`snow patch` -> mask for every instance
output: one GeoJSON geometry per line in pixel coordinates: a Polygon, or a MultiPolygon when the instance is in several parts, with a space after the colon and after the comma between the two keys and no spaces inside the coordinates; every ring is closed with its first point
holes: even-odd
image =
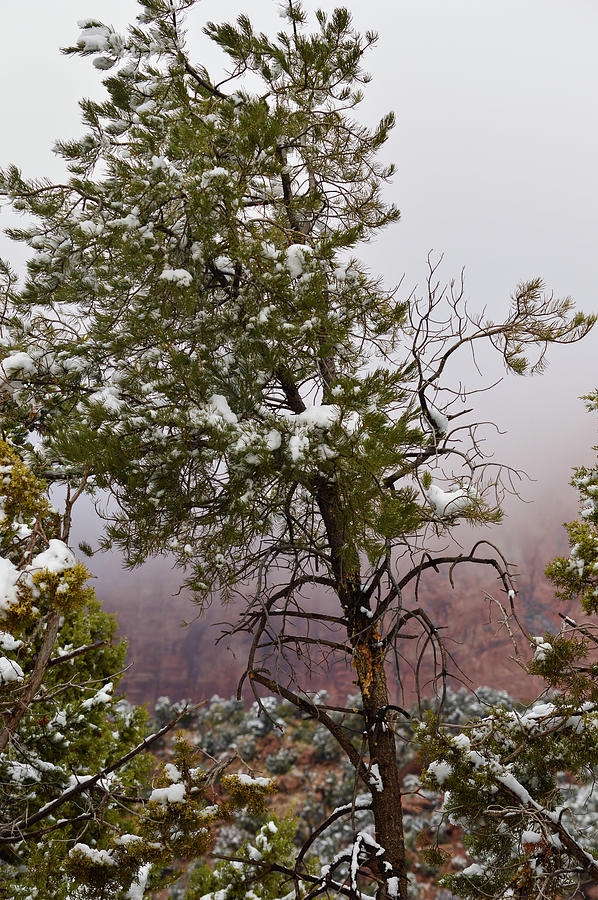
{"type": "Polygon", "coordinates": [[[484,871],[482,867],[477,863],[473,863],[466,868],[462,870],[461,874],[469,877],[482,876],[484,875],[484,871]]]}
{"type": "Polygon", "coordinates": [[[97,865],[113,866],[117,863],[112,857],[108,851],[95,849],[84,843],[77,843],[69,852],[69,856],[83,855],[97,865]]]}
{"type": "Polygon", "coordinates": [[[94,696],[87,699],[81,704],[83,709],[90,709],[101,704],[108,703],[112,701],[113,682],[108,682],[105,686],[98,690],[94,696]]]}
{"type": "Polygon", "coordinates": [[[172,763],[167,763],[164,767],[164,772],[169,781],[173,783],[179,782],[182,777],[181,771],[172,763]]]}
{"type": "Polygon", "coordinates": [[[548,655],[552,652],[553,648],[551,643],[547,641],[546,642],[542,636],[536,636],[531,639],[535,648],[533,658],[535,662],[541,662],[545,661],[548,655]]]}
{"type": "Polygon", "coordinates": [[[118,388],[113,385],[109,385],[91,394],[88,398],[89,403],[101,405],[110,412],[118,413],[122,408],[124,404],[121,398],[118,388]]]}
{"type": "Polygon", "coordinates": [[[377,791],[381,793],[384,789],[382,778],[380,773],[378,764],[374,763],[374,764],[370,766],[369,773],[369,782],[372,787],[377,791]]]}
{"type": "Polygon", "coordinates": [[[97,52],[104,52],[109,49],[110,45],[109,41],[110,31],[106,26],[93,24],[93,20],[82,20],[86,24],[80,25],[82,29],[77,41],[77,46],[84,51],[97,52]]]}
{"type": "Polygon", "coordinates": [[[441,760],[432,762],[427,769],[428,774],[434,777],[440,786],[446,782],[452,774],[453,770],[451,765],[447,761],[441,760]]]}
{"type": "Polygon", "coordinates": [[[2,367],[6,376],[9,380],[16,372],[29,375],[36,373],[36,367],[33,359],[28,353],[19,351],[12,354],[5,358],[2,362],[2,367]]]}
{"type": "Polygon", "coordinates": [[[123,845],[124,847],[128,844],[137,842],[138,843],[144,840],[138,835],[127,833],[120,835],[115,838],[115,844],[119,846],[123,845]]]}
{"type": "Polygon", "coordinates": [[[208,170],[207,170],[202,174],[200,183],[202,188],[206,187],[214,178],[222,177],[229,178],[229,171],[222,167],[218,166],[208,170]]]}
{"type": "Polygon", "coordinates": [[[449,420],[447,416],[428,404],[428,411],[429,417],[436,430],[441,434],[446,434],[449,430],[449,420]]]}
{"type": "Polygon", "coordinates": [[[272,779],[259,776],[257,777],[253,777],[243,773],[235,773],[234,777],[238,779],[241,784],[248,785],[254,785],[264,787],[269,787],[272,783],[272,779]]]}
{"type": "Polygon", "coordinates": [[[209,405],[216,414],[228,424],[237,424],[238,420],[237,416],[232,411],[227,400],[223,395],[217,394],[213,394],[208,401],[209,405]]]}
{"type": "Polygon", "coordinates": [[[97,223],[92,220],[82,220],[77,223],[77,227],[87,236],[98,236],[103,232],[104,228],[103,223],[97,223]]]}
{"type": "Polygon", "coordinates": [[[470,739],[466,734],[462,733],[457,735],[452,739],[452,743],[460,749],[468,751],[470,748],[470,739]]]}
{"type": "Polygon", "coordinates": [[[146,863],[140,867],[135,878],[125,896],[127,900],[143,900],[145,889],[151,868],[151,863],[146,863]]]}
{"type": "Polygon", "coordinates": [[[266,437],[266,446],[269,451],[274,451],[280,448],[282,440],[281,434],[276,429],[272,429],[266,437]]]}
{"type": "Polygon", "coordinates": [[[18,598],[17,594],[18,588],[19,571],[10,560],[0,557],[0,615],[6,615],[12,607],[18,603],[18,598]]]}
{"type": "Polygon", "coordinates": [[[439,517],[452,517],[472,506],[473,499],[465,489],[457,489],[453,491],[445,491],[437,485],[432,484],[429,489],[425,492],[427,499],[439,517]]]}
{"type": "Polygon", "coordinates": [[[186,785],[182,782],[178,782],[167,787],[154,789],[149,798],[149,802],[158,802],[164,805],[170,803],[180,803],[184,801],[186,792],[186,785]]]}
{"type": "Polygon", "coordinates": [[[23,641],[16,639],[10,634],[6,632],[0,631],[0,649],[7,651],[13,651],[19,649],[23,646],[23,641]]]}
{"type": "Polygon", "coordinates": [[[529,830],[523,832],[521,837],[522,843],[527,844],[536,844],[542,841],[542,835],[536,832],[529,830]]]}
{"type": "Polygon", "coordinates": [[[47,549],[34,557],[31,564],[28,568],[30,572],[43,570],[48,571],[54,574],[60,574],[65,571],[74,567],[75,563],[75,556],[65,543],[57,539],[51,539],[47,549]]]}
{"type": "Polygon", "coordinates": [[[160,276],[159,276],[161,280],[172,282],[180,286],[185,287],[190,286],[193,280],[191,273],[184,269],[164,269],[160,276]]]}
{"type": "Polygon", "coordinates": [[[399,898],[399,880],[397,876],[393,876],[388,878],[386,883],[387,885],[387,893],[390,898],[399,898]]]}
{"type": "Polygon", "coordinates": [[[299,424],[304,425],[309,428],[328,428],[339,418],[340,414],[339,408],[331,405],[322,405],[310,407],[297,415],[295,421],[299,424]]]}
{"type": "Polygon", "coordinates": [[[22,682],[24,679],[24,675],[23,671],[17,662],[6,657],[0,657],[0,684],[5,684],[17,682],[22,682]]]}
{"type": "Polygon", "coordinates": [[[293,244],[286,249],[286,267],[292,279],[298,279],[303,275],[306,264],[307,258],[311,255],[312,251],[309,246],[301,244],[293,244]]]}

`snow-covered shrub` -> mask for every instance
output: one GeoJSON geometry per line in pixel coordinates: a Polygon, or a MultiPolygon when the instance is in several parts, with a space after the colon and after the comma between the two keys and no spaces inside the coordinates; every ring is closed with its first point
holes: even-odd
{"type": "Polygon", "coordinates": [[[161,727],[171,720],[180,717],[184,710],[186,711],[179,720],[180,726],[188,728],[193,727],[198,717],[198,713],[194,706],[193,700],[187,699],[183,699],[176,701],[171,701],[168,696],[163,695],[158,698],[154,707],[153,716],[158,726],[161,727]]]}
{"type": "Polygon", "coordinates": [[[235,746],[239,755],[244,761],[249,762],[256,758],[257,752],[257,744],[255,736],[252,734],[242,734],[237,738],[235,746]]]}
{"type": "Polygon", "coordinates": [[[330,761],[340,759],[341,755],[341,750],[338,743],[331,734],[329,730],[323,726],[318,725],[315,729],[312,736],[312,743],[316,750],[316,758],[321,761],[330,761]]]}
{"type": "Polygon", "coordinates": [[[285,727],[277,715],[278,699],[272,696],[263,698],[261,702],[261,706],[256,702],[253,703],[245,721],[245,725],[248,731],[256,737],[263,737],[274,729],[278,724],[285,727]]]}
{"type": "Polygon", "coordinates": [[[296,757],[295,753],[288,749],[281,747],[276,754],[270,754],[266,756],[265,761],[266,770],[274,775],[284,774],[289,771],[296,757]]]}
{"type": "Polygon", "coordinates": [[[159,887],[162,872],[179,857],[199,855],[210,845],[212,824],[246,805],[256,814],[270,788],[266,778],[243,785],[242,794],[235,786],[217,802],[209,793],[209,780],[197,754],[183,742],[176,745],[173,758],[154,775],[158,763],[145,752],[168,730],[167,713],[181,713],[183,705],[158,702],[163,727],[151,734],[146,711],[118,697],[118,683],[124,671],[126,644],[115,638],[117,623],[102,611],[87,583],[88,573],[66,544],[69,517],[62,516],[49,504],[45,487],[11,444],[0,440],[0,784],[0,839],[5,849],[0,860],[0,877],[10,888],[11,900],[118,897],[143,897],[145,887],[159,887]]]}

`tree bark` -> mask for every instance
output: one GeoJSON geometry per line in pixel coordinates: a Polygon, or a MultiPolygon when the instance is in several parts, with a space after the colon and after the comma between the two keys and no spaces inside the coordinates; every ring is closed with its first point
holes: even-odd
{"type": "MultiPolygon", "coordinates": [[[[377,900],[389,899],[388,878],[398,879],[398,893],[394,900],[407,900],[407,875],[401,800],[400,778],[394,733],[385,721],[385,713],[389,703],[384,654],[378,629],[372,619],[369,603],[363,595],[359,554],[351,536],[350,522],[345,511],[339,485],[322,477],[315,480],[312,488],[326,532],[336,593],[346,618],[348,635],[353,651],[353,659],[363,704],[364,721],[370,758],[369,766],[379,777],[382,787],[380,792],[373,784],[379,780],[371,777],[368,787],[372,796],[372,808],[377,840],[385,854],[376,860],[374,873],[379,879],[377,900]]],[[[306,408],[296,385],[288,372],[277,372],[278,378],[290,407],[296,414],[306,408]]]]}
{"type": "Polygon", "coordinates": [[[378,637],[375,633],[368,636],[367,642],[360,643],[355,649],[355,662],[363,704],[365,725],[370,759],[370,788],[372,795],[372,805],[377,841],[386,851],[380,862],[379,875],[383,878],[377,893],[377,900],[383,900],[388,897],[387,878],[393,876],[399,879],[399,897],[403,900],[407,897],[407,876],[402,814],[400,776],[398,765],[394,732],[385,721],[385,712],[389,702],[383,650],[373,645],[372,637],[378,637]],[[385,864],[389,864],[390,871],[385,864]]]}
{"type": "Polygon", "coordinates": [[[8,714],[0,732],[0,752],[4,751],[24,715],[28,712],[31,704],[42,682],[49,664],[50,658],[60,626],[60,611],[56,608],[51,611],[47,619],[46,629],[33,671],[24,687],[18,696],[14,710],[8,714]]]}
{"type": "Polygon", "coordinates": [[[326,529],[337,593],[348,624],[348,636],[353,648],[353,659],[363,704],[364,722],[369,753],[370,785],[376,840],[385,852],[376,862],[374,871],[379,880],[377,900],[389,898],[388,879],[394,877],[398,882],[397,900],[407,900],[407,876],[402,814],[400,778],[394,733],[384,719],[389,702],[384,653],[379,632],[363,594],[361,584],[359,555],[351,540],[338,485],[322,481],[316,487],[317,502],[326,529]]]}

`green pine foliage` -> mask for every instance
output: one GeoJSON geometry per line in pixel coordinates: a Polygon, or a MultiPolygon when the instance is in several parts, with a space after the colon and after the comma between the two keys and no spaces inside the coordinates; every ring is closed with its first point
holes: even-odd
{"type": "MultiPolygon", "coordinates": [[[[346,542],[376,561],[388,544],[416,531],[431,514],[413,476],[413,459],[434,460],[440,432],[433,426],[423,389],[437,390],[432,370],[422,382],[422,329],[393,290],[386,290],[355,256],[356,246],[399,218],[398,210],[384,201],[381,189],[394,170],[376,159],[395,121],[389,114],[370,130],[355,119],[368,76],[362,62],[376,35],[356,33],[347,9],[318,14],[314,33],[306,32],[307,13],[296,0],[285,2],[286,28],[273,40],[254,32],[246,15],[234,25],[206,25],[206,35],[226,53],[232,73],[223,92],[187,55],[182,21],[190,2],[174,2],[142,2],[138,23],[124,36],[93,20],[84,23],[78,42],[66,52],[94,56],[94,66],[106,72],[107,100],[81,102],[86,134],[80,139],[56,144],[71,173],[63,185],[26,180],[14,166],[1,174],[0,189],[34,224],[9,232],[34,250],[25,287],[18,293],[5,274],[14,316],[5,318],[10,352],[4,365],[10,387],[5,398],[5,417],[38,423],[48,465],[90,466],[99,487],[112,486],[122,513],[108,533],[134,563],[166,547],[184,564],[193,563],[192,585],[200,595],[229,590],[263,564],[258,543],[290,544],[306,561],[317,555],[322,535],[289,536],[290,522],[309,522],[317,512],[314,482],[334,481],[345,507],[346,542]],[[413,338],[417,354],[404,353],[413,338]]],[[[524,370],[528,345],[580,338],[593,319],[570,313],[571,301],[544,300],[538,280],[519,288],[504,326],[480,321],[467,341],[489,336],[513,371],[524,370]]],[[[473,501],[458,513],[475,521],[496,521],[498,512],[468,475],[465,486],[473,501]]],[[[450,521],[452,517],[434,505],[431,516],[450,521]]]]}
{"type": "MultiPolygon", "coordinates": [[[[564,600],[579,599],[585,612],[589,614],[598,612],[598,467],[579,467],[574,472],[572,484],[579,492],[581,519],[565,526],[569,537],[570,550],[568,558],[556,558],[547,569],[547,573],[557,588],[557,596],[564,600]]],[[[589,411],[598,410],[598,391],[584,397],[589,411]]]]}

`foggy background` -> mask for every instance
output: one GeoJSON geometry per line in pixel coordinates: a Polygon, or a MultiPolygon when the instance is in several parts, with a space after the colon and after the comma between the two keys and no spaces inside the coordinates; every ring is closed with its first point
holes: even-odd
{"type": "MultiPolygon", "coordinates": [[[[556,295],[571,295],[583,311],[597,311],[595,268],[598,196],[598,58],[596,51],[598,8],[591,0],[493,0],[351,0],[348,4],[360,29],[377,29],[381,38],[365,63],[373,76],[360,115],[370,123],[392,108],[398,121],[383,156],[397,164],[397,173],[386,194],[402,211],[402,221],[361,254],[390,286],[404,277],[402,297],[424,279],[427,254],[432,250],[445,254],[440,276],[449,281],[465,267],[466,291],[472,310],[487,309],[487,316],[499,319],[507,314],[509,297],[518,282],[540,275],[556,295]]],[[[542,548],[546,563],[556,548],[565,549],[561,523],[576,514],[576,497],[567,485],[573,465],[593,462],[596,424],[577,397],[597,387],[598,328],[582,344],[551,350],[549,372],[533,379],[510,376],[476,403],[483,418],[496,421],[507,434],[496,440],[497,458],[526,470],[534,481],[523,489],[528,505],[510,503],[500,539],[512,555],[520,553],[523,561],[542,548]]],[[[0,80],[0,166],[16,162],[27,176],[63,177],[63,165],[50,151],[54,140],[80,134],[78,100],[83,95],[102,98],[101,75],[88,59],[62,57],[58,47],[77,42],[77,19],[93,16],[124,30],[139,10],[134,0],[23,0],[2,8],[0,42],[3,76],[0,80]]],[[[181,600],[170,599],[181,573],[170,573],[166,563],[152,563],[141,577],[121,574],[117,558],[94,559],[91,568],[99,574],[98,593],[118,615],[125,632],[147,622],[151,597],[167,594],[177,620],[194,616],[181,600]]],[[[240,11],[249,15],[256,28],[272,33],[282,27],[276,0],[201,0],[188,18],[189,44],[196,60],[213,72],[223,71],[221,54],[200,32],[204,21],[233,19],[240,11]]],[[[24,250],[0,237],[0,255],[22,270],[24,250]]],[[[481,357],[488,384],[504,374],[494,358],[481,357]]],[[[150,615],[158,642],[167,616],[159,605],[150,615]]],[[[308,1],[304,7],[332,10],[338,3],[308,1]]],[[[91,518],[78,524],[82,537],[96,530],[91,518]]],[[[10,223],[7,213],[1,212],[0,228],[10,223]]]]}

